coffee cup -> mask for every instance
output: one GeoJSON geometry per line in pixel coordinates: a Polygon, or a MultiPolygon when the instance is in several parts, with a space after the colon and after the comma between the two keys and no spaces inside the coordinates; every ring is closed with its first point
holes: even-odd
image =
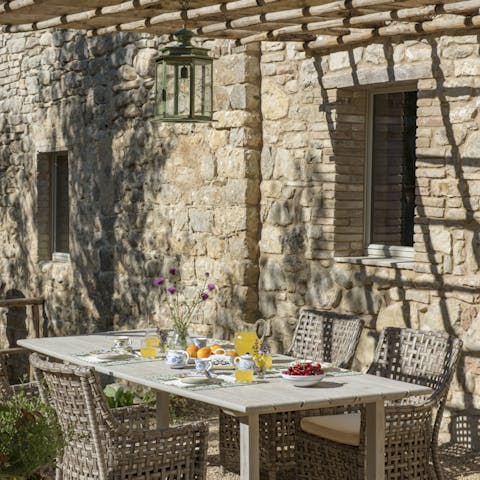
{"type": "Polygon", "coordinates": [[[188,363],[190,357],[187,351],[181,350],[167,350],[166,359],[166,364],[171,368],[181,368],[185,367],[188,363]]]}
{"type": "Polygon", "coordinates": [[[198,373],[205,373],[211,370],[213,363],[207,358],[196,358],[195,361],[195,368],[198,373]]]}

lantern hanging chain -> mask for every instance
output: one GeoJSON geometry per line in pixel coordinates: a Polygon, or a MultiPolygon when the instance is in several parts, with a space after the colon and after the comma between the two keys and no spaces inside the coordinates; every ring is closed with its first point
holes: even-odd
{"type": "Polygon", "coordinates": [[[189,0],[180,0],[180,6],[182,14],[183,22],[183,28],[186,29],[187,20],[188,16],[187,12],[189,4],[189,0]]]}

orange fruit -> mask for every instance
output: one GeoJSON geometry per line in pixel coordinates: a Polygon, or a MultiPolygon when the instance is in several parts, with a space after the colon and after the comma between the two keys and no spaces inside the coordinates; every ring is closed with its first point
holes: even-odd
{"type": "Polygon", "coordinates": [[[186,349],[190,356],[190,358],[197,358],[198,347],[194,345],[189,345],[186,349]]]}
{"type": "Polygon", "coordinates": [[[233,357],[237,357],[238,355],[236,351],[234,350],[229,350],[225,352],[225,354],[233,357]]]}
{"type": "Polygon", "coordinates": [[[211,346],[210,345],[210,349],[214,354],[215,350],[223,348],[221,345],[215,344],[211,346]]]}
{"type": "Polygon", "coordinates": [[[202,347],[204,348],[200,348],[196,353],[197,353],[197,358],[208,358],[212,353],[211,348],[207,347],[202,347]]]}

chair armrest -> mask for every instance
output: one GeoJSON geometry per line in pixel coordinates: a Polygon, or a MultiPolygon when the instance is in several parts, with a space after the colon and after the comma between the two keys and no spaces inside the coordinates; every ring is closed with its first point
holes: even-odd
{"type": "Polygon", "coordinates": [[[420,420],[422,418],[429,418],[429,422],[431,423],[432,414],[433,408],[437,403],[430,401],[425,403],[416,405],[412,404],[411,405],[405,404],[393,405],[389,405],[385,407],[385,414],[387,422],[393,417],[398,418],[396,421],[411,421],[414,419],[420,420]]]}

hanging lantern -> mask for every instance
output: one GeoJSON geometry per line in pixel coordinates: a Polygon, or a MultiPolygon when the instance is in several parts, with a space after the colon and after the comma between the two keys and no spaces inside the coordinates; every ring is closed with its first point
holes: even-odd
{"type": "Polygon", "coordinates": [[[156,115],[159,120],[182,122],[198,122],[212,120],[212,81],[213,59],[207,55],[209,50],[192,46],[190,41],[193,35],[190,30],[183,29],[175,33],[178,40],[178,45],[165,48],[156,61],[156,115]]]}

